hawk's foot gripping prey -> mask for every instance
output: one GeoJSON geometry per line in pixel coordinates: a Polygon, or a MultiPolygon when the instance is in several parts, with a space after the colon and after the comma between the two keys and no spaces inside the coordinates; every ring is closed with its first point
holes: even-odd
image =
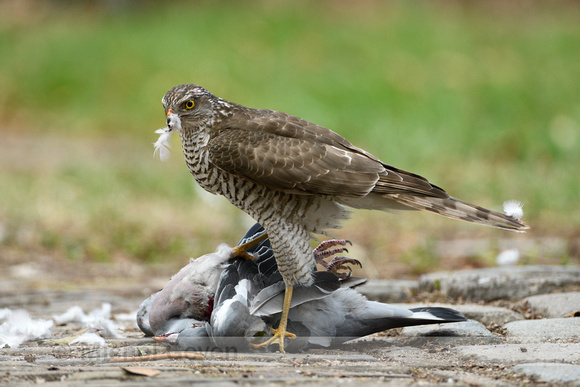
{"type": "Polygon", "coordinates": [[[486,209],[449,196],[446,192],[423,177],[387,164],[368,152],[357,147],[335,132],[297,117],[278,111],[250,108],[219,98],[200,86],[193,84],[183,84],[174,87],[166,93],[162,100],[167,119],[167,128],[162,130],[162,136],[155,149],[166,150],[168,137],[174,130],[179,133],[186,162],[190,172],[201,187],[211,193],[222,195],[261,224],[267,232],[287,291],[295,285],[310,286],[313,282],[312,267],[315,262],[308,242],[312,234],[338,228],[349,213],[345,206],[363,209],[396,210],[423,210],[450,218],[513,231],[523,231],[529,228],[516,212],[502,213],[486,209]]]}
{"type": "Polygon", "coordinates": [[[247,259],[254,259],[254,257],[246,252],[256,245],[268,238],[267,234],[268,233],[264,232],[253,239],[246,242],[233,247],[232,248],[234,256],[247,259]]]}
{"type": "Polygon", "coordinates": [[[342,256],[336,256],[328,263],[326,269],[336,275],[341,279],[346,279],[350,277],[352,273],[352,268],[348,265],[357,265],[362,268],[362,263],[358,260],[353,258],[342,256]]]}
{"type": "Polygon", "coordinates": [[[330,262],[324,261],[324,259],[333,255],[340,254],[348,251],[347,247],[342,247],[348,244],[352,246],[352,242],[344,239],[330,239],[322,242],[313,250],[314,259],[316,263],[324,267],[328,271],[332,272],[340,278],[343,279],[349,278],[352,272],[352,268],[348,264],[357,265],[362,268],[361,262],[356,259],[343,256],[334,256],[330,262]],[[340,247],[334,247],[336,246],[342,246],[340,247]]]}
{"type": "Polygon", "coordinates": [[[278,328],[272,330],[273,336],[269,339],[261,343],[257,344],[252,344],[253,348],[265,347],[277,343],[279,346],[280,353],[284,353],[284,346],[285,338],[294,339],[296,338],[296,335],[287,331],[287,325],[288,317],[293,290],[293,286],[286,286],[284,299],[281,319],[278,328]]]}

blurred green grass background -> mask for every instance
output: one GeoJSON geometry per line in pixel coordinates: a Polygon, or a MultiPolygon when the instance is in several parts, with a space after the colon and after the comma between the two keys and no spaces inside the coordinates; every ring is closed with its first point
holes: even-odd
{"type": "MultiPolygon", "coordinates": [[[[212,251],[219,242],[235,243],[251,221],[228,204],[199,193],[183,162],[177,137],[173,139],[172,158],[166,164],[152,158],[153,131],[165,124],[160,99],[169,88],[180,83],[198,83],[220,97],[249,106],[282,110],[333,129],[390,164],[421,174],[456,197],[499,210],[504,200],[515,198],[525,203],[526,220],[534,229],[522,237],[415,213],[398,216],[360,212],[337,234],[355,241],[385,277],[398,274],[396,270],[382,271],[380,262],[403,262],[408,266],[435,241],[456,238],[560,238],[567,242],[566,256],[555,262],[577,260],[580,229],[580,23],[580,5],[575,2],[530,2],[308,1],[48,2],[28,0],[0,2],[0,126],[2,133],[0,166],[0,260],[44,254],[76,260],[138,260],[182,263],[184,258],[212,251]]],[[[426,257],[411,270],[399,268],[406,275],[445,267],[445,257],[426,257]]],[[[476,266],[491,263],[491,251],[462,263],[476,266]]],[[[531,260],[543,262],[540,253],[531,260]]]]}

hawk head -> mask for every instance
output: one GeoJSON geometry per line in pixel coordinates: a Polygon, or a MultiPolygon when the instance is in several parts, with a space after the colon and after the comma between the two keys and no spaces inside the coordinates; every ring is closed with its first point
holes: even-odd
{"type": "Polygon", "coordinates": [[[215,119],[216,114],[223,109],[224,105],[221,99],[220,99],[202,87],[194,84],[181,84],[170,89],[161,100],[166,113],[168,126],[170,130],[177,126],[176,129],[198,128],[202,126],[210,125],[215,119]],[[178,118],[181,128],[175,122],[178,118]]]}

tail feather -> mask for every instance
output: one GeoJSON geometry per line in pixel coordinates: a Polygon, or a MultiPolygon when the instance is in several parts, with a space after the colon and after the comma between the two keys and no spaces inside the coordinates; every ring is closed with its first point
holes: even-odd
{"type": "Polygon", "coordinates": [[[401,204],[420,210],[424,210],[444,216],[448,218],[462,220],[483,225],[512,231],[523,232],[530,228],[525,223],[515,217],[474,205],[452,197],[444,198],[398,194],[392,194],[387,197],[401,204]]]}
{"type": "Polygon", "coordinates": [[[421,307],[417,308],[410,309],[413,313],[413,318],[420,319],[425,319],[439,323],[444,322],[455,322],[466,321],[466,318],[458,311],[450,308],[442,307],[421,307]],[[442,320],[444,321],[437,321],[442,320]]]}
{"type": "Polygon", "coordinates": [[[385,316],[371,318],[355,315],[347,315],[343,323],[337,327],[337,337],[334,341],[335,344],[354,338],[360,337],[390,329],[410,326],[449,323],[466,321],[466,318],[459,312],[453,309],[441,307],[424,307],[405,310],[405,312],[412,312],[412,314],[404,315],[396,310],[400,308],[385,304],[373,303],[376,307],[381,308],[385,311],[385,316]]]}

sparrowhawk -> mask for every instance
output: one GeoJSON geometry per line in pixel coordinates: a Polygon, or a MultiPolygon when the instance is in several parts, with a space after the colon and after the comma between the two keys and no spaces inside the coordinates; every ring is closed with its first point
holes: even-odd
{"type": "Polygon", "coordinates": [[[286,287],[282,318],[274,336],[262,345],[279,342],[280,351],[284,352],[284,338],[294,336],[285,330],[294,284],[311,285],[314,260],[309,242],[312,233],[323,233],[340,227],[340,222],[348,217],[349,212],[345,207],[386,210],[424,210],[452,218],[508,230],[521,231],[529,229],[518,217],[493,211],[451,197],[442,189],[420,176],[386,164],[368,152],[355,146],[335,132],[297,117],[278,111],[250,108],[219,98],[200,86],[192,84],[183,84],[174,87],[161,99],[166,113],[169,132],[178,131],[188,169],[202,188],[214,194],[220,194],[262,224],[267,233],[286,287]]]}

